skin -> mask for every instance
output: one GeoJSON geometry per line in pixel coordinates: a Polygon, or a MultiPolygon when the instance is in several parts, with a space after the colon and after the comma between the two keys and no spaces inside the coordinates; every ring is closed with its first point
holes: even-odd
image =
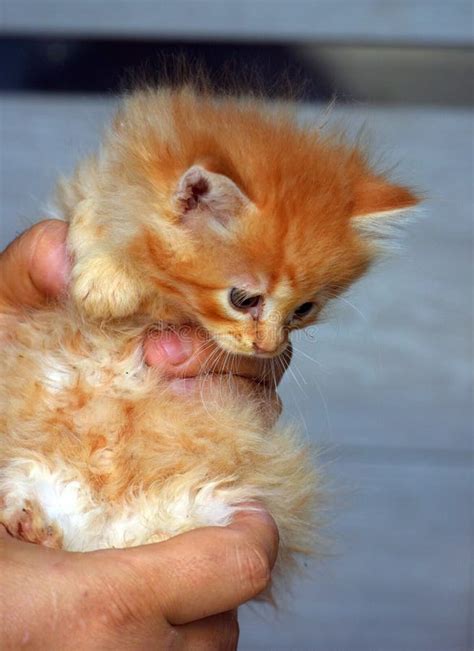
{"type": "MultiPolygon", "coordinates": [[[[51,549],[14,540],[0,524],[0,626],[3,649],[60,649],[157,649],[228,650],[237,648],[238,633],[237,608],[268,587],[278,548],[278,532],[272,517],[258,505],[249,505],[249,509],[239,514],[228,527],[208,527],[182,534],[162,543],[127,549],[104,550],[80,554],[51,549]]],[[[67,225],[51,219],[36,225],[15,240],[0,256],[0,327],[4,328],[26,308],[34,309],[61,298],[67,290],[70,267],[65,245],[67,225]]],[[[159,366],[177,392],[194,390],[213,355],[212,343],[204,348],[192,328],[184,340],[172,333],[151,337],[144,343],[144,355],[148,364],[159,366]]],[[[274,421],[280,412],[278,398],[264,382],[270,371],[265,360],[238,357],[232,361],[235,390],[254,393],[265,390],[269,422],[274,421]]],[[[228,369],[219,367],[212,372],[225,373],[228,369]]]]}

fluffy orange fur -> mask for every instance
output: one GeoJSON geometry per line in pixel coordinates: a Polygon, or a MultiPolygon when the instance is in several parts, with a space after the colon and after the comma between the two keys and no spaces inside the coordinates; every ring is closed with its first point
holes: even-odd
{"type": "Polygon", "coordinates": [[[378,234],[388,222],[418,201],[412,193],[372,171],[360,150],[325,136],[317,129],[300,126],[288,108],[273,108],[255,100],[200,95],[188,88],[141,91],[127,98],[118,112],[97,155],[81,163],[72,177],[61,182],[58,194],[58,214],[70,223],[69,246],[73,262],[70,296],[61,304],[14,321],[6,337],[0,363],[0,519],[15,535],[34,542],[77,550],[155,542],[200,525],[226,525],[243,502],[256,499],[264,503],[276,519],[281,535],[280,569],[298,552],[311,549],[321,494],[319,475],[313,468],[307,444],[288,428],[269,426],[261,405],[226,377],[217,386],[203,378],[198,392],[176,395],[156,369],[146,367],[142,353],[143,336],[151,324],[200,324],[219,344],[223,353],[274,357],[285,349],[289,332],[315,322],[324,303],[344,290],[366,271],[378,250],[378,234]]]}

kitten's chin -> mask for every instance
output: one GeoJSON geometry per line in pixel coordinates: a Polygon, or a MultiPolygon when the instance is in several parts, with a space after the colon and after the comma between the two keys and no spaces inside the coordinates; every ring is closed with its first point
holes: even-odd
{"type": "Polygon", "coordinates": [[[255,392],[256,382],[249,378],[239,375],[214,373],[188,378],[177,378],[170,381],[169,386],[172,391],[177,394],[189,396],[197,393],[204,397],[210,397],[231,395],[234,396],[242,392],[255,392]]]}
{"type": "Polygon", "coordinates": [[[266,427],[272,427],[280,416],[282,408],[281,400],[276,392],[275,388],[244,376],[232,374],[210,374],[191,378],[173,379],[169,384],[170,390],[177,395],[187,399],[197,398],[200,402],[204,401],[210,410],[213,406],[217,409],[227,408],[230,402],[234,404],[240,401],[247,406],[251,400],[262,417],[262,424],[266,427]]]}

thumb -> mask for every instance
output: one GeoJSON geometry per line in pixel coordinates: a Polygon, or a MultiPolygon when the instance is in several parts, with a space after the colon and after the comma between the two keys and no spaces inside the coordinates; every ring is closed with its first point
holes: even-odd
{"type": "Polygon", "coordinates": [[[210,371],[214,373],[229,372],[247,378],[261,380],[274,377],[281,378],[280,365],[276,365],[275,376],[271,375],[272,367],[266,359],[249,356],[243,356],[227,355],[211,337],[206,333],[202,327],[190,327],[186,326],[177,331],[169,330],[155,333],[146,340],[144,347],[146,360],[149,365],[159,367],[164,374],[171,378],[192,378],[210,371]]]}
{"type": "MultiPolygon", "coordinates": [[[[119,555],[130,564],[141,579],[136,587],[147,595],[147,600],[139,599],[152,616],[158,604],[161,614],[173,625],[184,624],[234,609],[258,595],[270,585],[271,572],[277,557],[279,538],[276,524],[268,512],[257,504],[248,504],[246,509],[236,514],[231,524],[225,527],[205,527],[184,533],[159,543],[113,551],[115,564],[119,555]]],[[[100,558],[105,559],[110,550],[105,550],[100,558]]],[[[126,593],[131,595],[129,584],[126,593]]]]}
{"type": "Polygon", "coordinates": [[[14,312],[24,306],[33,307],[38,307],[45,303],[48,298],[56,297],[66,288],[68,275],[70,266],[66,250],[67,223],[56,220],[47,220],[33,226],[10,244],[0,255],[0,309],[7,312],[14,312]]]}

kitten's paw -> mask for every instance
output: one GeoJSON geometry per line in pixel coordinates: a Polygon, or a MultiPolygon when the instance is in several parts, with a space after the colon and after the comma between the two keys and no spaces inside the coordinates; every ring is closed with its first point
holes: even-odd
{"type": "Polygon", "coordinates": [[[121,318],[133,314],[139,307],[142,297],[142,290],[130,275],[106,257],[97,257],[78,264],[74,267],[71,291],[77,306],[89,316],[95,319],[102,319],[121,318]]]}
{"type": "Polygon", "coordinates": [[[59,526],[55,523],[48,522],[41,507],[35,502],[31,501],[25,501],[24,506],[2,522],[12,536],[20,540],[41,545],[52,548],[61,549],[63,545],[63,535],[59,526]]]}

